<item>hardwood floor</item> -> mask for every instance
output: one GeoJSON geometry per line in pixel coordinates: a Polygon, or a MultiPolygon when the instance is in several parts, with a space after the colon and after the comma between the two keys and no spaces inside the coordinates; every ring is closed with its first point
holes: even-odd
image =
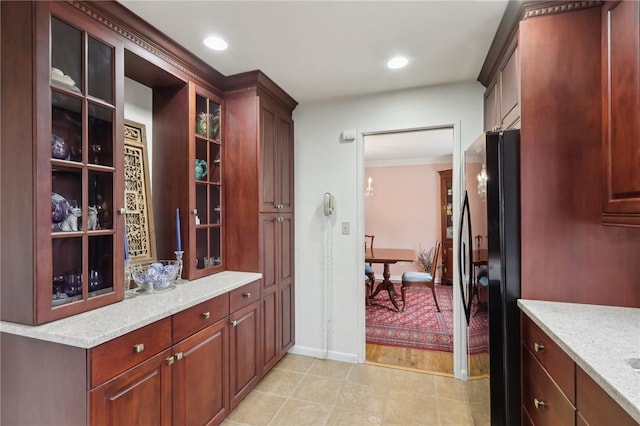
{"type": "MultiPolygon", "coordinates": [[[[447,376],[453,376],[453,354],[445,352],[431,351],[400,347],[387,346],[371,344],[366,344],[366,361],[368,364],[388,366],[411,371],[427,372],[433,374],[447,376]]],[[[469,374],[470,378],[479,378],[488,377],[489,356],[486,354],[471,355],[469,358],[469,374]]]]}

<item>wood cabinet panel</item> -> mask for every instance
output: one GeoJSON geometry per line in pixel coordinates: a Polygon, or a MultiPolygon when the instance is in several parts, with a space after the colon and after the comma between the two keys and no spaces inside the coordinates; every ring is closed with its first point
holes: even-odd
{"type": "Polygon", "coordinates": [[[486,91],[484,97],[484,128],[485,132],[493,130],[498,128],[500,124],[498,113],[499,109],[498,104],[498,85],[495,81],[486,91]]]}
{"type": "Polygon", "coordinates": [[[281,332],[280,347],[280,357],[284,356],[288,350],[292,347],[295,341],[294,301],[295,299],[293,282],[287,282],[289,283],[284,283],[279,286],[280,296],[280,310],[281,314],[280,319],[280,328],[281,332]]]}
{"type": "Polygon", "coordinates": [[[181,312],[174,314],[172,318],[172,342],[176,343],[218,321],[228,316],[229,312],[229,294],[224,294],[194,306],[181,312]]]}
{"type": "Polygon", "coordinates": [[[576,368],[577,409],[584,423],[592,426],[601,425],[631,426],[639,424],[627,413],[592,379],[579,367],[576,368]]]}
{"type": "Polygon", "coordinates": [[[538,361],[558,385],[571,402],[575,404],[575,383],[574,362],[567,356],[565,352],[552,341],[550,337],[539,328],[530,318],[525,315],[521,315],[522,339],[523,344],[538,361]]]}
{"type": "Polygon", "coordinates": [[[602,9],[602,85],[603,151],[605,178],[604,211],[603,222],[607,224],[634,225],[640,227],[640,161],[636,154],[640,148],[640,81],[640,3],[634,1],[606,2],[602,9]]]}
{"type": "Polygon", "coordinates": [[[278,115],[278,123],[277,134],[278,140],[279,178],[278,186],[279,192],[279,211],[293,212],[294,189],[293,185],[294,181],[294,156],[293,133],[293,121],[288,113],[281,111],[278,115]]]}
{"type": "Polygon", "coordinates": [[[263,275],[262,282],[263,291],[274,291],[278,283],[277,271],[278,265],[278,239],[276,234],[278,230],[276,216],[265,214],[260,214],[260,252],[261,256],[260,267],[263,275]]]}
{"type": "Polygon", "coordinates": [[[279,359],[280,348],[279,339],[279,316],[278,291],[271,291],[262,295],[261,321],[262,335],[261,344],[262,370],[261,374],[264,375],[276,364],[279,359]]]}
{"type": "Polygon", "coordinates": [[[173,364],[173,425],[198,425],[219,424],[229,411],[229,341],[227,320],[223,319],[173,346],[173,356],[175,360],[173,364]]]}
{"type": "Polygon", "coordinates": [[[171,346],[171,318],[165,318],[102,344],[91,349],[89,353],[90,367],[91,388],[95,387],[171,346]]]}
{"type": "Polygon", "coordinates": [[[259,311],[260,305],[257,301],[233,313],[229,316],[230,330],[230,388],[231,410],[256,386],[261,373],[260,362],[260,318],[259,311]]]}
{"type": "Polygon", "coordinates": [[[513,128],[515,123],[520,116],[520,77],[518,51],[516,46],[508,57],[499,77],[500,85],[500,125],[502,129],[513,128]]]}
{"type": "Polygon", "coordinates": [[[117,131],[123,124],[123,43],[115,34],[94,22],[78,16],[73,9],[63,2],[2,2],[1,9],[3,47],[0,53],[4,72],[2,76],[2,140],[21,140],[25,142],[2,145],[0,158],[2,171],[1,190],[11,202],[2,205],[1,218],[3,256],[2,261],[1,315],[3,320],[31,325],[42,324],[122,300],[124,296],[123,261],[124,217],[118,213],[124,204],[123,134],[117,131]],[[74,84],[57,83],[51,67],[58,67],[74,84]],[[89,207],[96,209],[100,229],[89,229],[89,207]],[[97,273],[101,280],[89,281],[90,272],[97,273]],[[56,214],[51,213],[55,192],[56,214]],[[53,139],[59,148],[52,152],[53,139]]]}
{"type": "Polygon", "coordinates": [[[542,426],[573,425],[575,421],[575,408],[560,389],[556,385],[532,354],[527,348],[523,348],[522,355],[523,364],[522,365],[522,401],[524,408],[535,425],[542,426]]]}
{"type": "Polygon", "coordinates": [[[172,412],[171,391],[172,382],[171,367],[166,360],[172,352],[168,349],[89,392],[90,418],[90,424],[97,426],[118,426],[127,424],[146,425],[171,425],[172,412]]]}
{"type": "Polygon", "coordinates": [[[229,309],[232,313],[249,304],[254,302],[260,298],[260,281],[256,281],[231,291],[229,295],[230,301],[229,300],[230,309],[229,309]]]}

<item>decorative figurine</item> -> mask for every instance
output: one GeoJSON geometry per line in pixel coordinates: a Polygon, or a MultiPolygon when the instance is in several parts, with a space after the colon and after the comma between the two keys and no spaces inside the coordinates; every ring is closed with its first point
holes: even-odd
{"type": "Polygon", "coordinates": [[[98,218],[98,207],[96,206],[89,206],[88,209],[88,230],[97,230],[101,229],[100,224],[98,218]]]}

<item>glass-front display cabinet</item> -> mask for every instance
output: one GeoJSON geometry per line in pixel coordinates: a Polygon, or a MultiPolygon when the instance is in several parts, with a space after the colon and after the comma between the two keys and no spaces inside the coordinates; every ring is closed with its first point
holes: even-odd
{"type": "Polygon", "coordinates": [[[124,280],[124,248],[122,178],[122,126],[118,116],[115,90],[117,63],[116,45],[55,16],[50,17],[50,86],[51,112],[50,147],[51,193],[50,239],[51,250],[50,291],[48,298],[38,293],[39,306],[46,304],[51,307],[51,317],[65,316],[64,307],[69,306],[69,311],[80,311],[109,303],[121,297],[124,280]]]}
{"type": "Polygon", "coordinates": [[[190,236],[192,242],[189,247],[191,251],[191,270],[188,277],[194,278],[214,273],[223,269],[222,244],[222,215],[223,207],[221,171],[222,167],[222,152],[221,135],[222,131],[221,114],[221,101],[217,96],[195,87],[195,112],[193,128],[192,145],[194,153],[194,174],[188,181],[193,182],[190,190],[192,201],[190,202],[191,214],[189,220],[191,224],[190,236]]]}
{"type": "MultiPolygon", "coordinates": [[[[1,10],[12,14],[16,41],[24,39],[24,43],[3,43],[3,90],[2,96],[3,128],[2,166],[12,179],[3,174],[2,191],[14,208],[3,208],[2,320],[27,324],[42,324],[122,300],[124,296],[124,273],[123,124],[124,46],[105,27],[89,22],[63,2],[14,2],[1,10]],[[21,17],[32,20],[26,31],[21,17]],[[32,64],[19,63],[23,57],[32,64]],[[4,77],[11,75],[10,85],[4,77]]],[[[5,26],[9,21],[3,20],[3,42],[5,26]]]]}

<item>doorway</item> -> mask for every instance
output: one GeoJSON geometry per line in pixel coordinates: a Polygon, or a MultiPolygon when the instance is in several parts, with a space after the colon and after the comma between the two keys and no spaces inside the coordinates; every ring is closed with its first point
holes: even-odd
{"type": "MultiPolygon", "coordinates": [[[[374,247],[408,249],[428,260],[437,240],[445,243],[448,251],[438,261],[438,272],[435,279],[438,298],[443,309],[437,313],[429,288],[419,288],[407,292],[407,307],[402,313],[394,311],[386,292],[379,293],[365,309],[366,339],[366,362],[449,375],[454,375],[453,341],[454,313],[452,277],[454,199],[452,179],[455,132],[452,125],[368,133],[363,135],[364,163],[364,234],[374,235],[374,247]]],[[[399,262],[389,265],[392,281],[399,297],[401,277],[404,272],[422,272],[421,262],[399,262]]],[[[382,279],[383,265],[372,264],[376,278],[375,288],[382,279]]]]}

